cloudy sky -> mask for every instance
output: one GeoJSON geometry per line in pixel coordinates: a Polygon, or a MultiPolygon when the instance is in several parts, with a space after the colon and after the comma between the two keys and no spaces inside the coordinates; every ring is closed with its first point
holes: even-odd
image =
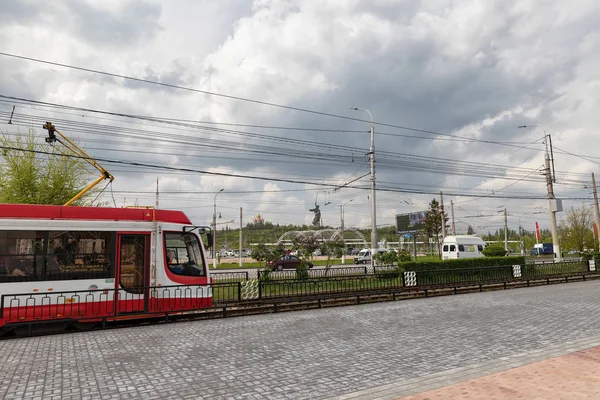
{"type": "Polygon", "coordinates": [[[33,127],[42,140],[41,121],[51,120],[63,134],[79,140],[94,157],[178,168],[171,170],[104,163],[117,179],[102,200],[123,204],[153,204],[158,177],[161,207],[185,210],[197,224],[210,223],[215,192],[222,220],[238,227],[240,206],[244,211],[244,224],[259,212],[273,223],[310,223],[315,200],[320,206],[325,225],[339,226],[341,204],[353,200],[345,208],[346,226],[369,227],[369,114],[349,107],[368,108],[374,117],[376,137],[378,225],[393,225],[395,214],[422,210],[441,189],[446,207],[452,199],[459,232],[471,223],[480,234],[500,228],[504,219],[496,212],[506,206],[513,229],[520,223],[531,231],[535,221],[549,228],[543,170],[545,132],[552,136],[556,174],[555,191],[566,207],[591,204],[591,172],[599,172],[598,133],[600,122],[600,2],[588,0],[487,0],[253,0],[206,0],[169,2],[145,0],[65,1],[5,0],[0,15],[0,52],[172,85],[160,85],[0,55],[0,129],[13,134],[33,127]],[[12,105],[16,105],[13,125],[7,124],[12,105]],[[216,172],[253,177],[257,179],[209,174],[216,172]],[[149,119],[129,118],[123,114],[153,117],[149,119]],[[519,130],[518,125],[538,125],[519,130]]]}

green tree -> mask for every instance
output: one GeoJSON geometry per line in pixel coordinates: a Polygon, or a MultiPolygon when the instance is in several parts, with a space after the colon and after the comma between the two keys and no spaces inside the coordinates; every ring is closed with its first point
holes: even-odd
{"type": "Polygon", "coordinates": [[[468,227],[467,231],[467,235],[471,235],[475,234],[475,231],[473,227],[469,224],[468,227]]]}
{"type": "MultiPolygon", "coordinates": [[[[28,134],[19,136],[14,139],[4,133],[0,138],[2,148],[0,154],[0,203],[61,205],[67,202],[83,189],[91,181],[92,175],[87,168],[87,163],[80,159],[62,156],[60,151],[50,146],[38,142],[32,131],[28,134]],[[50,154],[41,154],[48,151],[50,154]]],[[[77,201],[76,205],[89,204],[95,193],[90,192],[77,201]]]]}
{"type": "Polygon", "coordinates": [[[565,219],[561,220],[558,231],[561,245],[564,250],[575,250],[581,252],[586,248],[594,248],[594,240],[592,228],[594,219],[592,209],[583,205],[579,208],[570,207],[565,219]]]}
{"type": "Polygon", "coordinates": [[[493,243],[488,246],[484,248],[483,253],[485,257],[502,257],[506,255],[507,253],[506,249],[505,249],[503,244],[499,243],[493,243]]]}
{"type": "Polygon", "coordinates": [[[441,257],[440,244],[440,238],[442,234],[442,229],[444,225],[448,230],[448,220],[447,213],[444,213],[444,223],[442,223],[442,212],[438,201],[434,198],[429,204],[429,208],[426,214],[425,223],[425,231],[428,236],[434,238],[436,242],[438,250],[438,256],[441,257]]]}
{"type": "Polygon", "coordinates": [[[308,278],[308,273],[307,264],[309,259],[312,259],[313,254],[316,250],[320,248],[321,244],[312,236],[301,236],[293,239],[293,248],[297,253],[301,261],[299,265],[296,270],[296,274],[298,279],[304,279],[308,278]]]}
{"type": "Polygon", "coordinates": [[[332,241],[328,241],[322,244],[320,248],[322,255],[327,256],[326,263],[326,268],[325,275],[327,275],[335,259],[341,258],[344,251],[344,243],[340,240],[334,240],[332,241]]]}

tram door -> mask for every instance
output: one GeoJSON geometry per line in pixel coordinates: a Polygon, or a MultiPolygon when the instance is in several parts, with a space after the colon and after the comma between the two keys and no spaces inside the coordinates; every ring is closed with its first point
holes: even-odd
{"type": "Polygon", "coordinates": [[[118,242],[119,254],[117,276],[118,278],[116,296],[117,294],[116,308],[117,314],[147,312],[148,277],[150,253],[150,235],[142,234],[118,234],[118,242]]]}

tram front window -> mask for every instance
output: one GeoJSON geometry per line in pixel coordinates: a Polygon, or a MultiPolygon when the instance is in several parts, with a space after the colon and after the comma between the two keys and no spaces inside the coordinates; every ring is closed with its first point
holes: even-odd
{"type": "Polygon", "coordinates": [[[205,267],[203,261],[201,249],[198,237],[192,233],[181,233],[169,232],[165,234],[165,247],[164,249],[166,262],[170,271],[178,275],[191,276],[205,276],[205,267]]]}

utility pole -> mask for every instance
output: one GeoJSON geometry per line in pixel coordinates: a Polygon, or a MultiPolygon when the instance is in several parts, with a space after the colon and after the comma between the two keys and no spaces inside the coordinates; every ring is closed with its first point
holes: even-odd
{"type": "MultiPolygon", "coordinates": [[[[547,191],[548,191],[549,207],[551,222],[552,233],[553,249],[555,257],[555,262],[560,262],[562,258],[560,251],[560,245],[558,239],[557,225],[556,218],[556,211],[553,211],[556,201],[555,196],[553,190],[553,180],[550,167],[550,157],[548,151],[548,143],[546,139],[545,167],[546,171],[547,191]]],[[[547,134],[547,139],[549,136],[547,134]]]]}
{"type": "Polygon", "coordinates": [[[600,247],[600,212],[598,200],[597,190],[594,173],[592,173],[592,179],[593,193],[594,199],[595,215],[597,234],[599,245],[600,247]]]}
{"type": "Polygon", "coordinates": [[[507,214],[507,210],[505,207],[504,212],[504,227],[505,245],[505,250],[508,251],[508,233],[507,214]]]}
{"type": "Polygon", "coordinates": [[[442,233],[442,241],[445,239],[446,235],[445,218],[444,207],[443,198],[443,194],[441,190],[440,192],[440,197],[441,213],[442,233]]]}
{"type": "Polygon", "coordinates": [[[455,234],[455,224],[454,213],[453,202],[451,199],[450,203],[451,207],[451,230],[453,237],[455,234]]]}
{"type": "Polygon", "coordinates": [[[239,241],[239,266],[241,267],[243,266],[243,262],[242,247],[243,246],[242,239],[243,239],[242,232],[242,224],[243,226],[242,219],[242,207],[240,207],[240,222],[239,241]]]}

